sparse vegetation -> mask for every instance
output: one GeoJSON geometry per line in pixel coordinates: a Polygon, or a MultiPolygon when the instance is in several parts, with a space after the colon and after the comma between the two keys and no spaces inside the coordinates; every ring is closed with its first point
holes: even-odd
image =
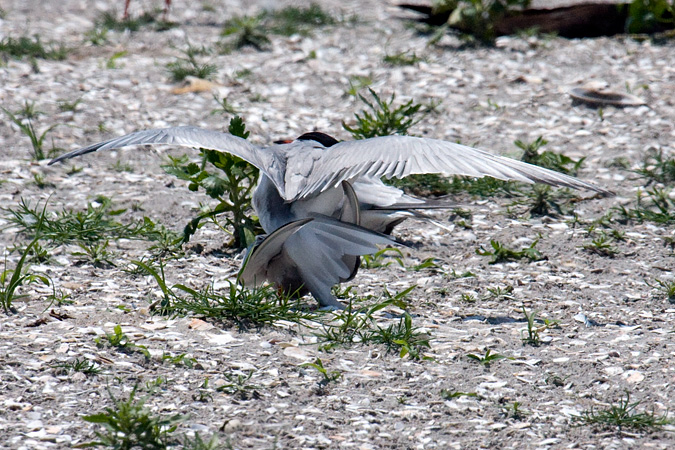
{"type": "MultiPolygon", "coordinates": [[[[255,166],[231,154],[210,150],[200,149],[202,160],[201,166],[190,161],[187,156],[176,158],[170,157],[170,164],[162,166],[166,172],[188,182],[188,188],[192,191],[198,191],[201,187],[207,195],[219,202],[215,207],[197,216],[185,227],[183,241],[187,242],[190,238],[203,224],[203,219],[213,219],[217,216],[222,214],[227,224],[223,227],[214,221],[220,228],[232,235],[233,239],[230,245],[236,248],[245,248],[253,242],[260,229],[257,218],[247,214],[251,209],[251,200],[252,192],[258,181],[259,171],[255,166]],[[206,169],[207,162],[222,172],[215,173],[206,169]]],[[[230,120],[229,133],[246,139],[249,134],[242,119],[236,116],[230,120]]]]}
{"type": "Polygon", "coordinates": [[[383,100],[374,90],[369,87],[368,90],[373,99],[372,101],[361,94],[358,94],[358,98],[367,106],[369,110],[364,110],[360,113],[355,114],[356,122],[355,126],[350,126],[343,122],[343,128],[350,133],[354,139],[365,139],[379,136],[398,135],[407,135],[409,129],[424,118],[418,116],[423,105],[415,103],[411,100],[394,108],[395,93],[387,100],[383,100]]]}
{"type": "Polygon", "coordinates": [[[577,174],[585,159],[585,156],[578,160],[574,160],[566,155],[548,151],[539,152],[539,149],[549,143],[540,135],[534,142],[526,143],[518,139],[514,143],[516,146],[524,151],[521,160],[525,162],[573,176],[577,174]]]}
{"type": "Polygon", "coordinates": [[[225,23],[221,35],[229,39],[221,46],[226,50],[233,50],[249,46],[259,50],[264,50],[270,43],[269,36],[273,34],[285,36],[297,35],[308,36],[314,28],[335,24],[337,20],[314,2],[306,7],[289,6],[275,10],[265,11],[255,16],[241,16],[232,18],[225,23]]]}
{"type": "MultiPolygon", "coordinates": [[[[14,113],[4,108],[1,108],[14,124],[30,139],[33,150],[33,158],[38,161],[46,158],[44,148],[44,142],[48,133],[59,124],[50,125],[41,134],[35,129],[34,122],[39,116],[45,114],[35,108],[35,103],[26,100],[22,109],[14,113]]],[[[50,152],[51,155],[59,150],[61,150],[53,147],[50,152]]]]}
{"type": "Polygon", "coordinates": [[[655,279],[656,285],[648,283],[649,286],[656,289],[659,297],[663,297],[671,303],[675,303],[675,280],[665,280],[655,279]]]}
{"type": "Polygon", "coordinates": [[[310,363],[305,363],[300,366],[303,367],[310,367],[314,369],[321,374],[323,378],[318,382],[319,388],[325,388],[329,384],[333,382],[337,382],[342,376],[341,372],[336,370],[330,372],[325,368],[321,359],[317,357],[314,362],[310,363]]]}
{"type": "Polygon", "coordinates": [[[207,80],[212,80],[218,71],[217,65],[207,63],[201,64],[196,57],[209,53],[204,47],[198,48],[188,44],[188,48],[183,51],[184,57],[179,58],[175,61],[167,64],[167,68],[171,77],[172,81],[177,82],[182,81],[188,77],[195,77],[207,80]]]}
{"type": "Polygon", "coordinates": [[[675,223],[675,198],[665,189],[655,187],[644,191],[638,190],[635,208],[629,208],[622,206],[613,208],[621,217],[620,221],[626,222],[631,221],[635,221],[639,223],[646,222],[652,222],[662,224],[668,224],[675,223]]]}
{"type": "Polygon", "coordinates": [[[539,241],[537,238],[531,245],[520,250],[514,250],[507,247],[498,241],[492,239],[490,243],[492,250],[485,249],[482,245],[475,251],[478,255],[491,257],[489,264],[494,264],[502,262],[515,261],[523,259],[527,259],[530,261],[538,261],[545,259],[539,251],[535,247],[539,241]]]}
{"type": "Polygon", "coordinates": [[[49,278],[43,275],[23,271],[27,258],[31,251],[38,242],[39,236],[36,236],[28,245],[22,254],[14,269],[9,269],[7,261],[7,257],[5,254],[4,264],[4,268],[0,274],[0,303],[5,313],[16,311],[12,305],[15,300],[25,297],[25,295],[20,295],[16,293],[20,287],[34,283],[41,283],[47,286],[51,285],[49,278]]]}
{"type": "Polygon", "coordinates": [[[386,54],[382,61],[393,66],[412,66],[424,60],[420,57],[414,52],[404,51],[406,52],[402,52],[391,54],[386,54]]]}
{"type": "Polygon", "coordinates": [[[0,40],[0,55],[6,55],[13,58],[21,59],[25,57],[33,60],[37,59],[52,60],[65,60],[70,51],[63,43],[59,44],[52,42],[44,44],[41,40],[38,34],[32,37],[24,36],[17,38],[7,36],[0,40]]]}
{"type": "Polygon", "coordinates": [[[537,311],[528,312],[523,305],[522,310],[527,323],[527,329],[521,331],[521,339],[524,345],[540,346],[542,342],[540,334],[542,331],[559,326],[557,321],[552,321],[547,319],[541,320],[537,319],[537,311]],[[542,326],[535,326],[536,321],[542,322],[542,326]]]}
{"type": "Polygon", "coordinates": [[[116,11],[112,10],[101,13],[95,22],[94,30],[109,30],[121,32],[127,31],[132,32],[137,32],[144,28],[150,28],[156,31],[165,31],[175,27],[177,24],[164,21],[157,18],[161,14],[160,10],[145,11],[138,17],[130,17],[119,19],[122,16],[116,11]]]}
{"type": "Polygon", "coordinates": [[[661,27],[671,25],[675,22],[675,3],[671,0],[633,0],[628,7],[628,15],[625,25],[626,32],[631,33],[647,33],[659,30],[661,27]]]}
{"type": "Polygon", "coordinates": [[[228,382],[215,389],[219,392],[223,392],[237,397],[242,400],[248,399],[249,395],[255,398],[259,398],[259,395],[257,391],[262,387],[249,383],[254,371],[250,369],[247,374],[239,373],[226,373],[224,376],[228,382]]]}
{"type": "Polygon", "coordinates": [[[106,333],[104,340],[98,337],[94,339],[97,346],[100,347],[109,346],[115,348],[120,351],[128,354],[135,353],[140,353],[144,355],[146,359],[150,359],[151,355],[145,346],[134,344],[123,331],[120,325],[116,325],[113,329],[113,333],[106,333]]]}
{"type": "Polygon", "coordinates": [[[473,360],[479,363],[485,367],[489,367],[493,362],[504,359],[514,359],[497,353],[493,353],[488,347],[484,355],[469,354],[465,355],[471,360],[473,360]]]}
{"type": "Polygon", "coordinates": [[[675,182],[675,158],[666,156],[662,149],[650,149],[645,156],[642,162],[642,166],[634,172],[647,179],[648,184],[654,182],[665,184],[671,184],[675,182]]]}
{"type": "Polygon", "coordinates": [[[150,449],[164,449],[178,444],[178,438],[173,435],[178,425],[187,418],[178,414],[166,417],[156,416],[145,406],[148,397],[136,399],[137,390],[135,387],[126,400],[118,400],[109,389],[109,394],[113,404],[100,413],[84,416],[83,420],[103,427],[103,431],[96,431],[97,440],[83,444],[87,447],[106,447],[123,450],[129,450],[133,448],[150,449]]]}
{"type": "Polygon", "coordinates": [[[515,10],[519,10],[529,5],[530,0],[437,0],[434,4],[433,13],[438,14],[449,11],[450,15],[445,26],[440,27],[436,35],[432,38],[431,43],[435,43],[449,27],[460,30],[485,45],[493,45],[496,37],[496,31],[495,26],[498,21],[515,10]]]}
{"type": "Polygon", "coordinates": [[[639,401],[630,403],[630,394],[627,390],[624,396],[615,404],[613,404],[606,408],[598,410],[594,408],[582,412],[580,416],[575,421],[575,425],[589,425],[604,429],[615,429],[620,432],[626,430],[641,432],[651,432],[661,430],[665,425],[669,425],[674,422],[668,418],[666,414],[658,415],[654,412],[645,411],[639,413],[637,409],[643,402],[639,401]]]}
{"type": "Polygon", "coordinates": [[[54,245],[79,242],[86,243],[100,242],[109,239],[153,239],[157,237],[158,227],[153,221],[146,217],[141,221],[125,224],[118,222],[114,219],[126,211],[112,209],[112,201],[105,197],[99,197],[96,203],[89,203],[86,211],[77,212],[70,210],[64,210],[57,213],[47,211],[39,229],[38,225],[41,214],[39,203],[33,207],[23,199],[17,208],[2,208],[8,214],[7,221],[18,228],[20,232],[34,237],[39,231],[41,239],[46,240],[54,245]]]}
{"type": "Polygon", "coordinates": [[[95,375],[101,373],[100,365],[85,358],[76,358],[70,361],[57,363],[51,366],[56,370],[57,373],[68,374],[72,372],[80,372],[86,375],[95,375]]]}

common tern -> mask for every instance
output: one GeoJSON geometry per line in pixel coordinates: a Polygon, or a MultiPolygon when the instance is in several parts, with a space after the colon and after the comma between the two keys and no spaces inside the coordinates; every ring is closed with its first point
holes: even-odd
{"type": "Polygon", "coordinates": [[[374,253],[377,249],[376,244],[392,243],[392,239],[379,232],[390,232],[393,226],[410,215],[415,208],[432,208],[433,203],[410,197],[397,188],[385,185],[380,179],[430,173],[476,177],[490,176],[498,179],[590,190],[606,195],[613,195],[610,191],[567,175],[456,143],[433,139],[407,136],[387,136],[354,141],[337,142],[334,138],[319,132],[306,133],[292,142],[260,147],[234,135],[188,126],[140,131],[75,150],[53,159],[49,164],[97,151],[136,145],[176,145],[227,152],[243,159],[260,169],[261,177],[253,196],[252,203],[266,234],[249,253],[248,262],[252,266],[242,271],[239,277],[245,282],[261,283],[265,278],[288,292],[308,290],[324,308],[344,308],[331,293],[332,286],[353,277],[358,269],[359,256],[374,253]]]}

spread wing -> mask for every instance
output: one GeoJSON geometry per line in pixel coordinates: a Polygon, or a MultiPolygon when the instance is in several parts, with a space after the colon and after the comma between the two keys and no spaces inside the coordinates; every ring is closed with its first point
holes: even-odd
{"type": "MultiPolygon", "coordinates": [[[[287,182],[285,197],[292,200],[312,195],[337,185],[345,180],[353,180],[360,177],[381,178],[403,177],[413,174],[435,173],[448,176],[459,175],[474,177],[490,176],[499,179],[591,190],[610,196],[612,192],[573,177],[516,160],[491,154],[485,151],[454,143],[439,140],[406,136],[387,136],[355,141],[346,141],[332,146],[326,150],[320,159],[315,161],[311,171],[303,182],[293,186],[292,193],[287,182]]],[[[302,164],[302,155],[297,154],[287,162],[289,170],[296,165],[302,164]]]]}
{"type": "Polygon", "coordinates": [[[164,144],[206,149],[229,153],[243,159],[257,167],[269,176],[276,184],[283,172],[282,163],[276,158],[272,152],[263,150],[244,139],[230,134],[189,126],[154,129],[136,132],[120,137],[112,139],[69,152],[50,161],[49,165],[68,159],[96,151],[114,149],[134,145],[153,145],[164,144]]]}

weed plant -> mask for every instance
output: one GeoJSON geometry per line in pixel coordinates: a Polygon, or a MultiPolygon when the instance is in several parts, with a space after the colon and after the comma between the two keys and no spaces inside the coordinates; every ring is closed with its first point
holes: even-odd
{"type": "MultiPolygon", "coordinates": [[[[29,102],[26,100],[22,109],[16,112],[12,112],[4,108],[1,108],[9,118],[21,131],[25,135],[30,139],[33,150],[33,159],[38,160],[42,160],[46,158],[44,147],[44,142],[48,133],[55,128],[58,124],[50,125],[46,130],[41,133],[37,131],[34,125],[34,120],[44,113],[36,109],[34,102],[29,102]]],[[[53,153],[61,149],[53,148],[49,153],[53,153]]]]}
{"type": "Polygon", "coordinates": [[[363,94],[358,94],[358,98],[367,106],[368,110],[364,110],[360,113],[355,114],[356,122],[355,126],[350,126],[343,122],[343,128],[351,134],[354,139],[365,139],[379,136],[398,135],[406,135],[411,127],[420,122],[423,117],[417,117],[423,105],[414,103],[413,99],[401,105],[394,107],[395,93],[387,100],[383,100],[372,88],[368,87],[368,91],[374,100],[367,99],[363,94]]]}
{"type": "Polygon", "coordinates": [[[75,358],[74,360],[66,362],[62,362],[52,365],[57,374],[62,374],[66,375],[72,372],[79,372],[88,375],[96,375],[102,372],[99,364],[84,358],[75,358]]]}
{"type": "Polygon", "coordinates": [[[247,400],[251,396],[258,399],[261,395],[257,392],[262,387],[249,383],[254,371],[250,370],[247,374],[233,373],[224,374],[225,379],[229,382],[223,384],[216,389],[219,392],[223,392],[237,397],[241,400],[247,400]]]}
{"type": "Polygon", "coordinates": [[[449,13],[449,18],[446,24],[440,28],[429,43],[436,43],[449,27],[453,27],[467,33],[474,39],[484,45],[494,45],[496,34],[496,24],[503,18],[515,11],[523,9],[529,5],[530,0],[440,0],[433,3],[433,14],[449,13]]]}
{"type": "Polygon", "coordinates": [[[482,245],[476,250],[476,253],[481,256],[489,256],[491,259],[488,264],[493,264],[524,259],[531,261],[539,261],[546,258],[535,248],[540,239],[536,239],[531,245],[520,250],[514,250],[507,247],[498,241],[492,239],[490,243],[492,250],[485,249],[482,245]]]}
{"type": "Polygon", "coordinates": [[[241,16],[230,19],[224,25],[221,35],[228,39],[220,46],[226,51],[234,50],[249,46],[259,50],[265,50],[270,44],[269,36],[274,34],[283,36],[300,35],[305,36],[310,35],[313,29],[337,23],[337,20],[317,4],[312,3],[307,7],[298,7],[290,6],[271,11],[265,11],[255,16],[241,16]]]}
{"type": "Polygon", "coordinates": [[[634,172],[647,179],[647,183],[659,182],[666,185],[675,183],[675,158],[665,156],[662,150],[651,149],[646,155],[642,162],[642,166],[634,171],[634,172]]]}
{"type": "Polygon", "coordinates": [[[342,376],[341,372],[336,370],[334,371],[329,371],[325,368],[321,359],[317,357],[314,362],[310,362],[302,364],[301,367],[309,367],[314,369],[321,374],[323,378],[318,383],[320,388],[325,388],[329,384],[338,381],[342,376]]]}
{"type": "Polygon", "coordinates": [[[468,354],[466,355],[469,359],[477,362],[487,368],[494,362],[504,359],[508,359],[512,360],[514,358],[508,357],[497,353],[493,353],[488,347],[484,355],[468,354]]]}
{"type": "MultiPolygon", "coordinates": [[[[191,220],[184,229],[183,241],[188,242],[190,238],[203,224],[203,219],[212,219],[219,215],[224,214],[226,225],[222,228],[233,236],[231,244],[234,248],[245,248],[252,243],[261,230],[257,217],[252,216],[248,213],[252,209],[251,200],[252,192],[256,185],[259,177],[259,170],[251,164],[231,154],[212,150],[200,149],[202,160],[201,165],[189,161],[188,157],[170,158],[170,164],[162,166],[166,172],[188,182],[188,187],[192,192],[203,188],[207,195],[219,202],[215,207],[191,220]],[[218,173],[207,170],[207,163],[212,167],[219,169],[218,173]]],[[[246,139],[249,134],[242,119],[238,117],[230,119],[229,133],[246,139]]]]}
{"type": "Polygon", "coordinates": [[[638,190],[635,208],[629,208],[622,206],[613,208],[619,215],[622,222],[634,221],[639,223],[648,222],[652,222],[665,225],[675,223],[675,200],[672,196],[672,191],[670,192],[665,189],[655,187],[644,191],[638,190]]]}
{"type": "Polygon", "coordinates": [[[152,11],[146,11],[137,17],[128,17],[124,19],[119,19],[120,15],[116,10],[108,11],[101,13],[95,21],[94,30],[109,30],[121,32],[127,31],[132,32],[137,32],[144,28],[150,28],[156,31],[165,31],[178,26],[175,23],[163,21],[157,17],[161,14],[161,10],[157,9],[152,11]]]}
{"type": "Polygon", "coordinates": [[[105,447],[123,450],[135,448],[146,449],[165,449],[179,444],[178,437],[173,435],[180,423],[184,421],[186,417],[178,414],[166,417],[156,416],[144,405],[148,397],[136,399],[137,390],[135,387],[126,400],[120,400],[114,397],[111,391],[108,391],[113,404],[100,413],[84,416],[83,420],[103,427],[103,431],[96,431],[97,440],[82,445],[86,447],[105,447]]]}
{"type": "Polygon", "coordinates": [[[554,152],[548,151],[539,152],[539,149],[549,143],[540,135],[535,141],[528,143],[518,140],[513,143],[524,152],[521,158],[522,161],[535,165],[559,172],[570,175],[575,176],[585,160],[585,157],[575,160],[563,154],[559,154],[554,152]]]}
{"type": "Polygon", "coordinates": [[[173,62],[168,63],[166,66],[171,76],[172,81],[177,82],[182,81],[188,77],[195,77],[207,80],[212,80],[218,72],[218,67],[214,64],[201,64],[196,57],[209,52],[204,48],[199,49],[188,44],[188,48],[183,52],[184,56],[173,62]]]}
{"type": "Polygon", "coordinates": [[[104,241],[108,239],[155,239],[159,232],[159,227],[150,219],[146,217],[141,221],[125,224],[118,222],[114,218],[124,213],[125,209],[115,210],[111,208],[112,202],[109,198],[100,196],[97,200],[97,204],[88,204],[86,211],[76,212],[68,209],[57,213],[45,213],[44,218],[40,221],[41,214],[39,204],[33,207],[23,198],[17,208],[2,208],[8,215],[7,219],[10,225],[17,227],[19,231],[30,236],[35,236],[39,229],[40,239],[46,240],[53,245],[60,245],[72,243],[85,243],[90,244],[104,241]]]}
{"type": "Polygon", "coordinates": [[[0,55],[6,55],[13,58],[20,59],[26,57],[32,59],[57,60],[65,60],[70,50],[62,43],[59,44],[52,42],[44,44],[41,40],[38,34],[32,37],[24,36],[17,38],[7,36],[0,40],[0,55]]]}
{"type": "Polygon", "coordinates": [[[630,394],[627,390],[624,396],[615,404],[610,405],[608,408],[597,410],[593,408],[582,412],[578,419],[574,420],[576,425],[589,425],[604,429],[615,429],[620,432],[626,430],[641,432],[652,432],[660,430],[666,425],[670,425],[674,422],[669,419],[666,414],[660,416],[653,412],[638,412],[637,408],[643,403],[640,401],[630,403],[630,394]]]}

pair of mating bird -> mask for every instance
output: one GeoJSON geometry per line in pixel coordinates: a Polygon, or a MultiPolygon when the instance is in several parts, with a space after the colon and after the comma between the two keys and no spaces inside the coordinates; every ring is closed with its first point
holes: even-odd
{"type": "Polygon", "coordinates": [[[361,256],[377,252],[376,245],[396,243],[389,235],[394,226],[409,217],[427,217],[415,210],[451,207],[449,203],[417,199],[394,187],[384,184],[380,179],[428,173],[477,177],[489,176],[499,179],[591,190],[604,194],[612,193],[594,185],[560,173],[458,144],[440,140],[405,136],[378,137],[364,140],[339,142],[330,136],[317,132],[306,133],[294,141],[262,148],[233,135],[192,127],[174,127],[136,132],[70,152],[52,160],[50,164],[99,150],[113,149],[127,146],[165,144],[207,149],[230,153],[245,160],[259,168],[262,174],[253,196],[252,202],[266,235],[259,236],[247,255],[239,278],[245,284],[259,284],[267,280],[289,293],[311,293],[325,309],[340,309],[344,307],[331,292],[334,285],[352,279],[357,273],[361,256]]]}

